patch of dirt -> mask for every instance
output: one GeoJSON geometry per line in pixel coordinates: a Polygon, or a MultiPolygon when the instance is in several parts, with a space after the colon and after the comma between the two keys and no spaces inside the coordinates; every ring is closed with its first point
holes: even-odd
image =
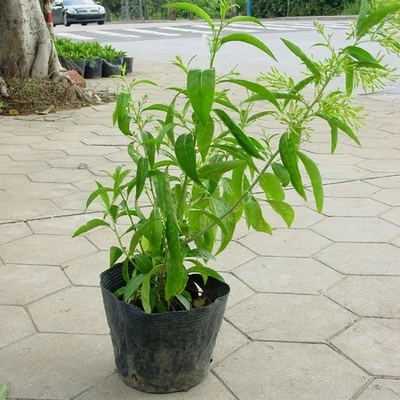
{"type": "Polygon", "coordinates": [[[96,104],[105,104],[116,100],[116,93],[110,90],[97,90],[79,87],[65,80],[54,82],[50,80],[29,80],[23,81],[13,78],[6,81],[9,97],[0,97],[0,115],[8,115],[13,116],[20,115],[43,114],[53,113],[62,110],[67,110],[76,109],[96,104]]]}

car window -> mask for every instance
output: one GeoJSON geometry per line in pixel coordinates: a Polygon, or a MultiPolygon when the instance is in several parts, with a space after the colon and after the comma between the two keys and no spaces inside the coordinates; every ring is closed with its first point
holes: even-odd
{"type": "Polygon", "coordinates": [[[84,5],[96,5],[96,3],[92,0],[64,0],[64,6],[84,5]]]}

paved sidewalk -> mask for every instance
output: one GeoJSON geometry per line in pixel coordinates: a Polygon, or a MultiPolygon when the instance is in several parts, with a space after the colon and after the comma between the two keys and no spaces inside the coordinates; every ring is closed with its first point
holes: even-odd
{"type": "MultiPolygon", "coordinates": [[[[110,236],[106,231],[96,231],[72,240],[71,233],[90,216],[83,213],[86,198],[94,186],[94,179],[104,179],[103,169],[113,169],[117,163],[130,162],[125,150],[126,140],[111,124],[112,104],[44,117],[0,118],[0,380],[9,385],[10,399],[85,400],[172,399],[211,400],[391,400],[400,398],[400,129],[399,122],[400,102],[380,101],[382,97],[358,97],[369,113],[368,125],[359,132],[364,147],[360,149],[346,138],[340,142],[336,156],[329,156],[329,130],[324,126],[317,130],[308,149],[319,164],[326,183],[326,201],[323,214],[316,213],[311,199],[304,205],[299,197],[289,191],[288,198],[295,206],[297,217],[293,229],[287,230],[277,216],[270,214],[270,221],[276,228],[273,238],[248,231],[241,225],[228,252],[217,259],[217,266],[233,289],[215,352],[212,372],[204,383],[188,392],[161,396],[143,394],[125,386],[115,374],[112,347],[104,314],[98,282],[98,274],[107,267],[110,236]]],[[[167,70],[159,69],[170,86],[173,76],[167,70]]],[[[145,65],[142,71],[155,71],[151,65],[145,65]]],[[[151,96],[161,93],[152,88],[151,96]]]]}

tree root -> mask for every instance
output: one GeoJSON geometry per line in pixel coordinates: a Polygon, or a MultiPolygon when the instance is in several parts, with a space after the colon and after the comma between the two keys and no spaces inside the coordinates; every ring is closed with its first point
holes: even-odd
{"type": "Polygon", "coordinates": [[[0,75],[0,95],[3,97],[9,97],[6,84],[3,78],[0,75]]]}

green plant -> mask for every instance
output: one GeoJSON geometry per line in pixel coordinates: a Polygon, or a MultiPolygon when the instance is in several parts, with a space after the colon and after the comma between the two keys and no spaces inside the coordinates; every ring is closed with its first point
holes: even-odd
{"type": "Polygon", "coordinates": [[[6,400],[7,398],[7,388],[5,384],[0,382],[0,400],[6,400]]]}
{"type": "Polygon", "coordinates": [[[367,15],[367,1],[363,0],[360,15],[345,47],[338,49],[332,45],[332,34],[327,34],[321,24],[315,24],[321,40],[314,45],[324,47],[328,55],[318,62],[292,42],[282,38],[283,45],[304,65],[304,78],[296,80],[275,68],[261,75],[257,81],[246,80],[234,72],[221,76],[215,75],[214,62],[220,48],[231,42],[242,42],[255,47],[274,60],[274,55],[264,43],[251,35],[239,32],[223,35],[224,28],[236,22],[249,22],[262,25],[257,19],[243,16],[225,19],[232,6],[229,0],[220,2],[221,23],[215,24],[205,11],[193,4],[177,3],[167,6],[194,13],[207,22],[213,32],[208,41],[211,62],[206,70],[192,69],[177,57],[174,63],[186,77],[186,87],[170,87],[171,101],[164,104],[149,104],[148,98],[135,99],[133,95],[138,84],[155,84],[151,81],[135,80],[126,85],[118,97],[113,120],[123,134],[132,140],[127,149],[132,161],[132,169],[120,165],[109,175],[111,186],[96,182],[97,188],[88,198],[86,207],[99,198],[104,206],[103,218],[91,220],[75,232],[74,237],[98,227],[107,227],[116,234],[116,245],[110,248],[110,267],[122,259],[125,285],[116,292],[116,296],[141,308],[146,312],[162,312],[205,305],[208,301],[188,284],[188,276],[194,273],[201,274],[205,281],[209,276],[221,279],[218,273],[207,266],[207,261],[224,250],[232,240],[237,223],[244,217],[249,228],[272,235],[272,229],[263,213],[263,206],[271,207],[290,227],[294,218],[294,210],[285,200],[285,187],[292,186],[301,197],[306,198],[304,175],[309,179],[318,212],[323,208],[323,184],[317,165],[301,147],[312,138],[312,121],[325,120],[330,131],[332,154],[336,148],[341,133],[359,144],[355,131],[362,123],[361,108],[352,104],[351,97],[354,87],[361,86],[366,89],[382,87],[384,79],[393,79],[393,70],[383,63],[381,55],[374,56],[362,46],[372,40],[381,44],[386,50],[399,53],[389,35],[398,22],[399,2],[380,3],[367,15]],[[277,137],[249,134],[253,123],[267,128],[278,120],[283,132],[277,137]],[[231,96],[230,87],[240,87],[248,93],[244,101],[234,101],[231,96]],[[331,92],[328,88],[339,77],[344,77],[344,87],[331,92]]]}

